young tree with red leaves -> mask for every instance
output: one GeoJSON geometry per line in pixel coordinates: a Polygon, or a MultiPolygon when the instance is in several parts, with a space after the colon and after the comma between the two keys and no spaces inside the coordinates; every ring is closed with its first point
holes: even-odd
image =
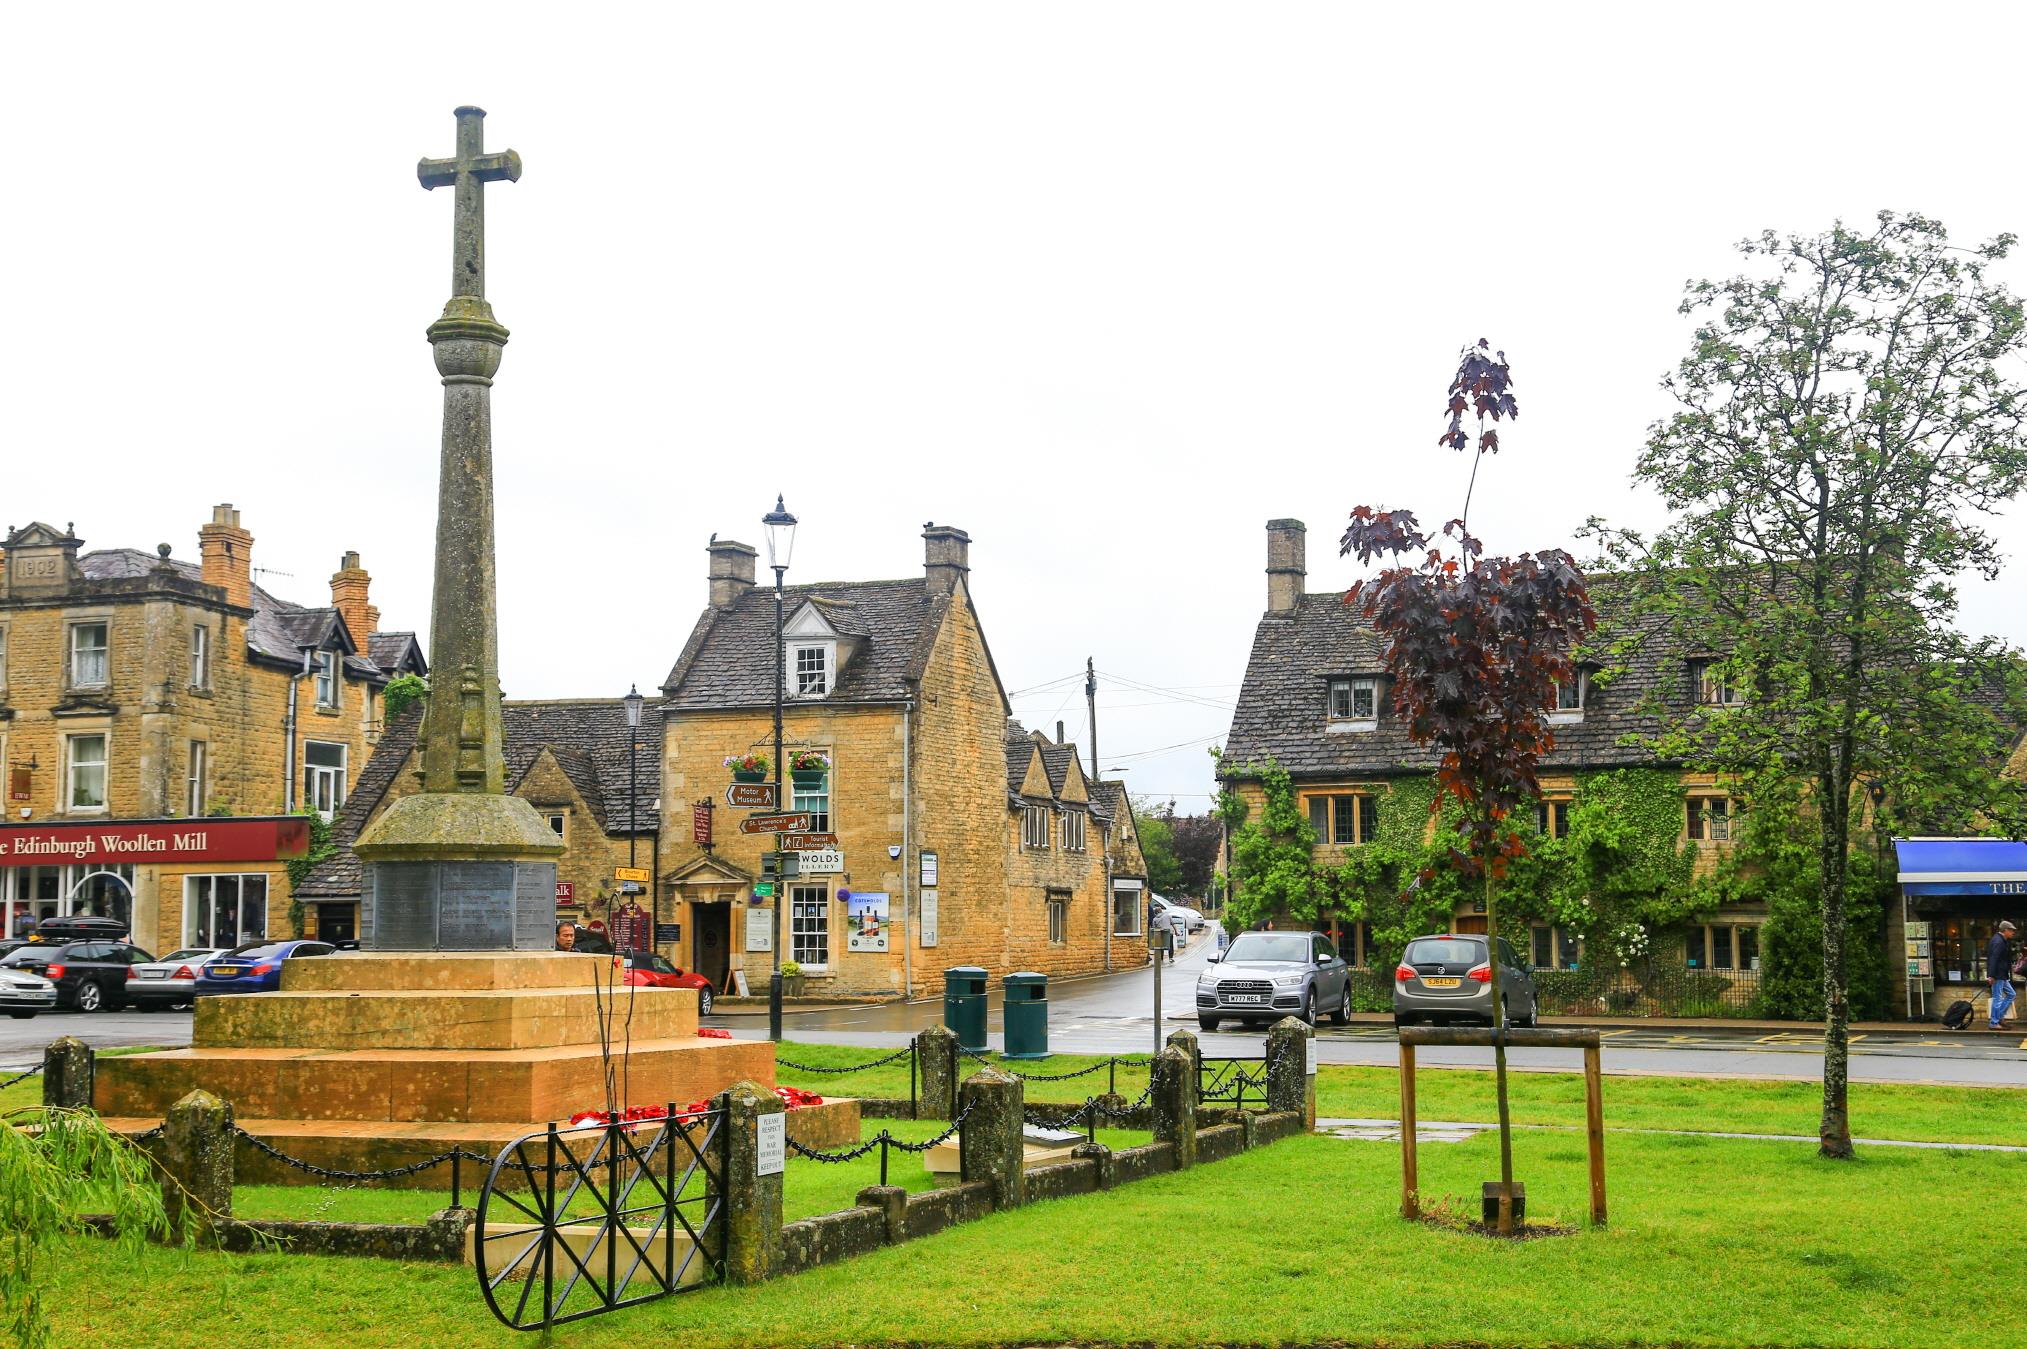
{"type": "MultiPolygon", "coordinates": [[[[1540,799],[1537,766],[1554,741],[1547,717],[1558,684],[1576,677],[1571,650],[1594,630],[1596,621],[1583,576],[1568,553],[1557,548],[1511,557],[1487,557],[1462,516],[1441,527],[1452,553],[1420,528],[1413,513],[1359,506],[1342,538],[1341,551],[1366,564],[1381,556],[1402,560],[1352,587],[1346,596],[1387,640],[1393,705],[1415,742],[1440,749],[1436,806],[1453,797],[1463,809],[1462,846],[1451,853],[1454,866],[1484,886],[1494,1019],[1496,1087],[1501,1146],[1500,1232],[1511,1231],[1513,1185],[1505,1042],[1506,1008],[1502,986],[1495,882],[1525,843],[1507,821],[1540,799]]],[[[1485,454],[1498,452],[1497,421],[1518,417],[1509,365],[1482,340],[1465,351],[1449,392],[1450,425],[1438,442],[1456,450],[1473,449],[1462,422],[1468,411],[1479,421],[1472,481],[1485,454]]]]}

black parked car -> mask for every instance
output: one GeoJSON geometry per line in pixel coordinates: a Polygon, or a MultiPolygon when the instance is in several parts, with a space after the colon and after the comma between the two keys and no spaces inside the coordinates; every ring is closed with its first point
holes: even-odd
{"type": "Polygon", "coordinates": [[[56,984],[59,1007],[71,1007],[87,1012],[118,1009],[125,1003],[129,966],[154,961],[152,955],[123,941],[90,939],[61,943],[37,942],[21,947],[0,961],[0,966],[32,970],[56,984]]]}

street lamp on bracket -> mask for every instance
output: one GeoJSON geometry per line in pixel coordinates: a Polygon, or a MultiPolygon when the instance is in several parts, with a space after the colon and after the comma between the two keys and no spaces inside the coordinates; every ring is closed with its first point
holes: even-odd
{"type": "MultiPolygon", "coordinates": [[[[786,510],[783,496],[778,493],[776,506],[762,517],[770,566],[775,577],[774,631],[776,660],[773,696],[773,766],[775,810],[784,810],[789,803],[783,792],[783,704],[785,685],[784,579],[791,560],[798,519],[786,510]]],[[[772,901],[772,968],[769,984],[769,1035],[777,1043],[783,1035],[782,912],[787,900],[786,885],[778,878],[772,901]]]]}

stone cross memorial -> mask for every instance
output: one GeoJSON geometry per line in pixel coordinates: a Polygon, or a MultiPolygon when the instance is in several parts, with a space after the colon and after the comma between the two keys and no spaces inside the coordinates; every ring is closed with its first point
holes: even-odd
{"type": "Polygon", "coordinates": [[[427,333],[444,390],[430,649],[436,672],[418,740],[421,791],[398,799],[362,832],[354,847],[365,864],[360,945],[367,950],[461,950],[548,949],[553,943],[554,859],[563,845],[530,804],[506,794],[498,658],[490,391],[508,336],[485,297],[484,184],[519,180],[522,162],[514,151],[484,152],[482,108],[458,107],[455,157],[418,163],[422,187],[454,186],[452,296],[427,333]]]}

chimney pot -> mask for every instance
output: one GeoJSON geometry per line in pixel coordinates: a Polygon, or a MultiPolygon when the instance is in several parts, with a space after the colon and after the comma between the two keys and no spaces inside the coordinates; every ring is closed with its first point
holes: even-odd
{"type": "Polygon", "coordinates": [[[1293,614],[1305,589],[1306,567],[1306,528],[1302,521],[1286,518],[1269,520],[1267,528],[1268,613],[1293,614]]]}
{"type": "Polygon", "coordinates": [[[925,578],[930,594],[946,594],[954,591],[969,573],[968,554],[969,536],[964,530],[948,525],[927,525],[922,536],[925,542],[925,578]]]}
{"type": "Polygon", "coordinates": [[[749,544],[713,537],[707,546],[709,557],[709,605],[714,608],[723,609],[735,604],[740,597],[752,589],[755,581],[757,550],[749,544]]]}
{"type": "Polygon", "coordinates": [[[223,590],[228,603],[243,608],[252,608],[250,554],[253,536],[240,526],[240,514],[227,502],[214,507],[211,522],[199,528],[202,581],[223,590]]]}
{"type": "Polygon", "coordinates": [[[331,604],[338,610],[355,642],[362,647],[375,626],[377,614],[369,602],[370,576],[360,565],[360,554],[354,550],[342,554],[340,569],[330,578],[331,604]]]}

